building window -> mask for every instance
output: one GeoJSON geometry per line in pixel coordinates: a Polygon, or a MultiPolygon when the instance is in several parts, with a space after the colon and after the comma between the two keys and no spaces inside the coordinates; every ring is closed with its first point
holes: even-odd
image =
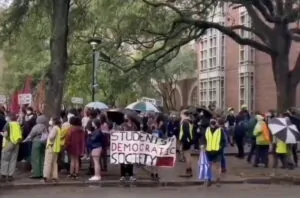
{"type": "Polygon", "coordinates": [[[192,89],[191,97],[191,101],[190,101],[192,106],[197,106],[198,104],[198,87],[194,87],[193,91],[192,89]]]}
{"type": "Polygon", "coordinates": [[[240,106],[244,104],[252,111],[254,110],[254,103],[255,105],[254,96],[254,73],[252,72],[248,73],[242,73],[240,74],[239,85],[239,90],[240,106]]]}
{"type": "Polygon", "coordinates": [[[243,64],[245,61],[245,46],[240,46],[239,60],[240,64],[243,64]]]}

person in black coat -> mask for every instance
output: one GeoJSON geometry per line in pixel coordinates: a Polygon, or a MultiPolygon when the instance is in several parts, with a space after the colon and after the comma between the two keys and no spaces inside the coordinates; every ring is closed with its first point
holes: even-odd
{"type": "MultiPolygon", "coordinates": [[[[0,108],[0,131],[3,131],[4,125],[5,127],[6,123],[5,112],[4,114],[5,110],[2,106],[2,108],[0,108]]],[[[0,134],[0,160],[1,158],[2,148],[2,144],[3,138],[0,134]]]]}

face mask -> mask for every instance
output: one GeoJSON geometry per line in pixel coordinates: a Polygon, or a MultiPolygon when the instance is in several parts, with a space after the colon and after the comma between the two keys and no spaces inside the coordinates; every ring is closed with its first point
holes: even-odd
{"type": "Polygon", "coordinates": [[[202,111],[200,112],[200,116],[203,116],[204,115],[202,111]]]}
{"type": "Polygon", "coordinates": [[[28,115],[32,113],[31,111],[26,111],[27,116],[28,115]]]}
{"type": "Polygon", "coordinates": [[[232,110],[231,109],[230,114],[234,114],[234,111],[232,110]]]}
{"type": "Polygon", "coordinates": [[[53,121],[51,119],[49,122],[50,127],[51,126],[53,125],[53,121]]]}

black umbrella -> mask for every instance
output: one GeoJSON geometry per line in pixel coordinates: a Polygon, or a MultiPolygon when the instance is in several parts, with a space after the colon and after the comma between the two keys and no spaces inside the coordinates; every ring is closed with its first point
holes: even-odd
{"type": "Polygon", "coordinates": [[[134,110],[126,109],[124,109],[123,112],[126,116],[134,122],[138,127],[139,128],[142,122],[142,118],[138,115],[140,114],[134,110]]]}
{"type": "Polygon", "coordinates": [[[124,121],[124,113],[121,109],[117,108],[115,109],[111,109],[107,111],[107,116],[110,121],[116,123],[117,125],[121,125],[124,121]]]}
{"type": "Polygon", "coordinates": [[[208,118],[209,120],[212,116],[212,115],[211,111],[205,108],[201,107],[191,107],[189,110],[189,112],[194,114],[198,114],[202,112],[203,112],[204,117],[208,118]]]}

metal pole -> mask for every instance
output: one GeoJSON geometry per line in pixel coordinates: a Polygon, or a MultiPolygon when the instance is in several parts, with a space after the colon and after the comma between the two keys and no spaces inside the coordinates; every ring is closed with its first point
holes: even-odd
{"type": "Polygon", "coordinates": [[[93,49],[93,55],[92,59],[93,57],[92,65],[93,63],[92,68],[92,102],[96,101],[95,100],[95,86],[96,84],[95,79],[96,81],[95,77],[96,75],[95,71],[96,73],[95,68],[95,49],[93,49]]]}

